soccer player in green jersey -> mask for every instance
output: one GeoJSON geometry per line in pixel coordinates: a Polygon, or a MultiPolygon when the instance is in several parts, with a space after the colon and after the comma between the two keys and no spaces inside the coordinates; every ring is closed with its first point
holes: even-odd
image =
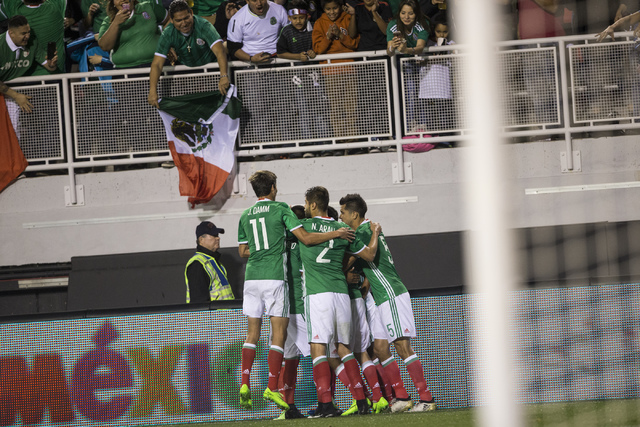
{"type": "Polygon", "coordinates": [[[258,199],[254,205],[244,211],[239,222],[238,233],[239,253],[241,257],[248,257],[243,294],[243,312],[248,318],[247,336],[242,351],[242,385],[240,389],[240,404],[247,409],[251,409],[250,374],[256,351],[256,345],[259,340],[263,313],[270,317],[271,331],[271,344],[268,356],[269,379],[267,388],[263,394],[265,399],[273,401],[283,410],[288,410],[289,406],[278,391],[278,381],[283,358],[283,348],[286,338],[289,319],[289,300],[286,279],[286,261],[285,232],[289,231],[301,242],[306,245],[314,245],[335,239],[346,242],[353,237],[353,231],[348,227],[336,228],[324,233],[311,233],[305,230],[298,219],[286,203],[274,201],[277,195],[276,176],[272,171],[257,171],[249,179],[258,199]]]}
{"type": "MultiPolygon", "coordinates": [[[[351,306],[345,274],[342,269],[345,253],[352,254],[365,260],[373,260],[378,248],[379,225],[372,225],[373,233],[367,245],[357,238],[352,242],[341,240],[333,240],[314,246],[303,244],[301,248],[301,257],[303,265],[303,281],[305,289],[305,305],[308,335],[313,361],[313,375],[319,402],[315,417],[329,417],[339,415],[339,411],[333,406],[331,384],[331,367],[335,369],[342,363],[352,386],[351,390],[356,400],[359,414],[367,414],[370,408],[365,397],[358,365],[349,346],[351,336],[351,306]]],[[[329,193],[324,187],[311,187],[305,194],[305,209],[308,219],[303,221],[304,228],[311,233],[325,232],[337,229],[346,225],[328,217],[329,193]]]]}
{"type": "MultiPolygon", "coordinates": [[[[11,98],[23,112],[31,112],[34,106],[28,101],[31,97],[20,93],[10,88],[5,82],[24,75],[33,67],[35,63],[39,63],[51,72],[55,71],[57,64],[57,54],[48,61],[45,51],[31,34],[30,26],[26,18],[21,15],[17,15],[8,20],[8,32],[0,34],[0,94],[11,98]]],[[[10,112],[13,110],[8,103],[7,107],[10,112]]]]}
{"type": "Polygon", "coordinates": [[[171,48],[173,48],[181,62],[186,66],[193,67],[204,65],[217,60],[221,74],[218,84],[219,91],[224,95],[230,85],[227,67],[227,58],[222,39],[212,24],[202,17],[194,16],[193,11],[185,0],[174,0],[169,7],[171,22],[164,30],[158,42],[157,48],[150,68],[150,84],[148,98],[148,103],[159,109],[158,100],[157,85],[165,62],[171,48]]]}
{"type": "MultiPolygon", "coordinates": [[[[403,385],[397,365],[389,349],[389,342],[392,342],[397,352],[403,360],[410,376],[420,396],[420,401],[411,411],[429,411],[437,408],[426,382],[421,363],[411,346],[410,339],[416,336],[415,323],[409,295],[395,268],[391,253],[382,233],[378,236],[379,250],[374,260],[356,261],[356,265],[361,268],[370,283],[370,289],[376,303],[386,340],[374,340],[374,351],[382,362],[396,393],[396,401],[391,404],[392,412],[399,412],[411,409],[413,404],[403,385]]],[[[350,194],[340,199],[340,219],[355,230],[357,238],[366,239],[375,235],[373,224],[365,219],[367,204],[359,194],[350,194]]]]}

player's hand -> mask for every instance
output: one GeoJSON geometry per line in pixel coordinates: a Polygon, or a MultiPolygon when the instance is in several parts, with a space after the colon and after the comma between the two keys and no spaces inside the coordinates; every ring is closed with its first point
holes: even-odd
{"type": "Polygon", "coordinates": [[[158,96],[157,91],[151,91],[151,89],[148,95],[148,103],[158,109],[159,109],[158,98],[158,96]]]}
{"type": "Polygon", "coordinates": [[[381,234],[382,230],[381,224],[373,222],[375,223],[371,223],[371,226],[372,232],[378,236],[381,234]]]}
{"type": "Polygon", "coordinates": [[[230,86],[230,82],[228,77],[221,77],[218,83],[218,88],[220,92],[224,95],[226,95],[227,91],[230,86]]]}
{"type": "Polygon", "coordinates": [[[602,32],[598,34],[596,34],[597,42],[602,42],[607,36],[611,37],[611,41],[615,41],[614,34],[614,30],[611,25],[602,32]]]}
{"type": "Polygon", "coordinates": [[[351,242],[355,239],[355,231],[349,227],[344,227],[337,230],[339,234],[339,238],[347,240],[351,242]]]}
{"type": "Polygon", "coordinates": [[[33,108],[33,105],[28,101],[32,97],[24,94],[18,93],[14,98],[14,100],[18,105],[21,110],[22,111],[28,113],[32,112],[33,108]]]}
{"type": "Polygon", "coordinates": [[[361,280],[361,278],[360,274],[356,273],[354,268],[353,267],[348,271],[346,273],[346,279],[347,283],[354,284],[359,284],[361,280]]]}

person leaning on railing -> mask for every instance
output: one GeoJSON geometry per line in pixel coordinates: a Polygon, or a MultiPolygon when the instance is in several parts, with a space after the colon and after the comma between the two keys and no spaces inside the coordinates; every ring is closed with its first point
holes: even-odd
{"type": "MultiPolygon", "coordinates": [[[[614,32],[617,30],[624,30],[631,27],[636,26],[640,21],[640,11],[637,12],[619,19],[612,24],[608,26],[605,30],[600,33],[596,35],[597,41],[600,42],[604,40],[608,36],[614,41],[614,32]]],[[[634,31],[634,35],[637,37],[640,37],[640,26],[637,26],[634,31]]]]}
{"type": "Polygon", "coordinates": [[[157,86],[162,69],[171,49],[173,48],[179,61],[189,67],[201,66],[217,60],[220,68],[220,79],[218,83],[218,87],[221,93],[225,94],[230,85],[227,66],[227,59],[222,40],[211,23],[198,16],[194,16],[192,10],[185,0],[175,0],[170,4],[169,13],[171,22],[164,30],[158,42],[150,72],[150,84],[148,98],[148,103],[159,109],[157,86]]]}
{"type": "Polygon", "coordinates": [[[164,23],[168,18],[168,13],[160,3],[153,1],[149,3],[132,0],[109,0],[107,7],[108,16],[104,21],[101,27],[98,41],[101,48],[107,52],[111,51],[111,60],[116,68],[134,68],[151,65],[160,35],[158,24],[164,23]]]}
{"type": "MultiPolygon", "coordinates": [[[[31,97],[11,89],[5,82],[24,75],[37,64],[40,64],[48,70],[53,72],[57,67],[57,55],[50,59],[46,59],[46,52],[39,44],[36,38],[31,36],[30,27],[26,18],[20,14],[9,19],[7,32],[0,34],[0,77],[0,93],[11,98],[23,112],[31,112],[34,106],[28,101],[31,97]]],[[[7,104],[10,114],[13,109],[7,104]]]]}

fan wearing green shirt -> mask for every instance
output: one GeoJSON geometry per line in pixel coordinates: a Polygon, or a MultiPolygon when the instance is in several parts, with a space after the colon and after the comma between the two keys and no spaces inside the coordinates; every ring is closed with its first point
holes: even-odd
{"type": "Polygon", "coordinates": [[[148,103],[159,109],[157,86],[162,69],[171,49],[174,49],[181,63],[190,67],[202,66],[217,60],[220,71],[220,79],[218,83],[218,89],[224,95],[230,85],[227,68],[227,59],[222,40],[212,24],[205,19],[194,15],[186,0],[174,0],[169,7],[169,14],[172,22],[166,27],[161,36],[151,65],[148,103]]]}
{"type": "Polygon", "coordinates": [[[57,68],[57,55],[50,59],[46,59],[46,52],[40,47],[36,38],[31,35],[31,30],[27,18],[19,14],[9,19],[7,32],[0,34],[0,94],[13,99],[20,109],[25,112],[31,112],[34,106],[29,102],[30,96],[17,92],[9,87],[5,82],[24,75],[38,63],[51,72],[57,68]]]}

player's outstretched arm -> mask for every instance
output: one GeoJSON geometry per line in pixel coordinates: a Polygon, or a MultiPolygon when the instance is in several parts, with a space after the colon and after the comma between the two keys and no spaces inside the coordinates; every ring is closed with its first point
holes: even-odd
{"type": "Polygon", "coordinates": [[[322,233],[309,233],[304,228],[300,227],[293,230],[292,232],[298,239],[302,243],[307,246],[313,246],[334,239],[344,239],[349,241],[353,241],[355,237],[355,233],[354,230],[348,227],[344,227],[333,231],[322,233]]]}
{"type": "Polygon", "coordinates": [[[238,250],[239,256],[243,258],[248,258],[250,254],[249,246],[246,244],[240,244],[238,250]]]}
{"type": "Polygon", "coordinates": [[[361,258],[366,261],[373,261],[377,252],[378,246],[378,237],[381,232],[381,228],[380,224],[376,223],[371,223],[372,236],[368,245],[361,251],[355,255],[361,258]]]}

